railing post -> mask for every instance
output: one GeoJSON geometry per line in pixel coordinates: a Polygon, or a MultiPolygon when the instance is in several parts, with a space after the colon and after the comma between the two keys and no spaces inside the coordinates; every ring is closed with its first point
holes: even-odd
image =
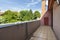
{"type": "Polygon", "coordinates": [[[26,22],[26,39],[24,40],[27,40],[28,36],[28,27],[26,22]]]}

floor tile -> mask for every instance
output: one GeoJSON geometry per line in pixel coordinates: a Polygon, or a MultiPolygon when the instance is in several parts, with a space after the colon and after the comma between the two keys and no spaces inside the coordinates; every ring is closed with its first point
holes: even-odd
{"type": "Polygon", "coordinates": [[[36,31],[35,33],[34,31],[33,38],[32,36],[30,40],[56,40],[56,38],[53,31],[52,30],[50,26],[40,26],[36,31]]]}

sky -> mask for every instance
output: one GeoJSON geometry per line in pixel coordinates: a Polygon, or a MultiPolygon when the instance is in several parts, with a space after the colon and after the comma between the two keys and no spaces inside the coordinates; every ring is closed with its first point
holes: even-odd
{"type": "Polygon", "coordinates": [[[41,7],[42,5],[41,4],[42,0],[0,0],[0,10],[2,11],[11,10],[15,11],[26,10],[32,9],[33,11],[37,10],[41,12],[41,7]]]}

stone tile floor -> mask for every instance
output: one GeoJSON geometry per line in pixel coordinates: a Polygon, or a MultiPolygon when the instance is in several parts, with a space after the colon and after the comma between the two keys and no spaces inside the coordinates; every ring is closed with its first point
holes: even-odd
{"type": "Polygon", "coordinates": [[[40,26],[33,35],[30,39],[31,40],[57,40],[55,36],[53,31],[52,30],[50,26],[40,26]]]}

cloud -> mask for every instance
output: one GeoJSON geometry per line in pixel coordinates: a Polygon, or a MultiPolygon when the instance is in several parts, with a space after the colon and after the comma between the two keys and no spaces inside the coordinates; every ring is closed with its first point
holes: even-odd
{"type": "Polygon", "coordinates": [[[40,0],[36,0],[38,1],[32,0],[31,1],[31,2],[26,4],[28,8],[29,7],[37,4],[42,1],[40,0]]]}

